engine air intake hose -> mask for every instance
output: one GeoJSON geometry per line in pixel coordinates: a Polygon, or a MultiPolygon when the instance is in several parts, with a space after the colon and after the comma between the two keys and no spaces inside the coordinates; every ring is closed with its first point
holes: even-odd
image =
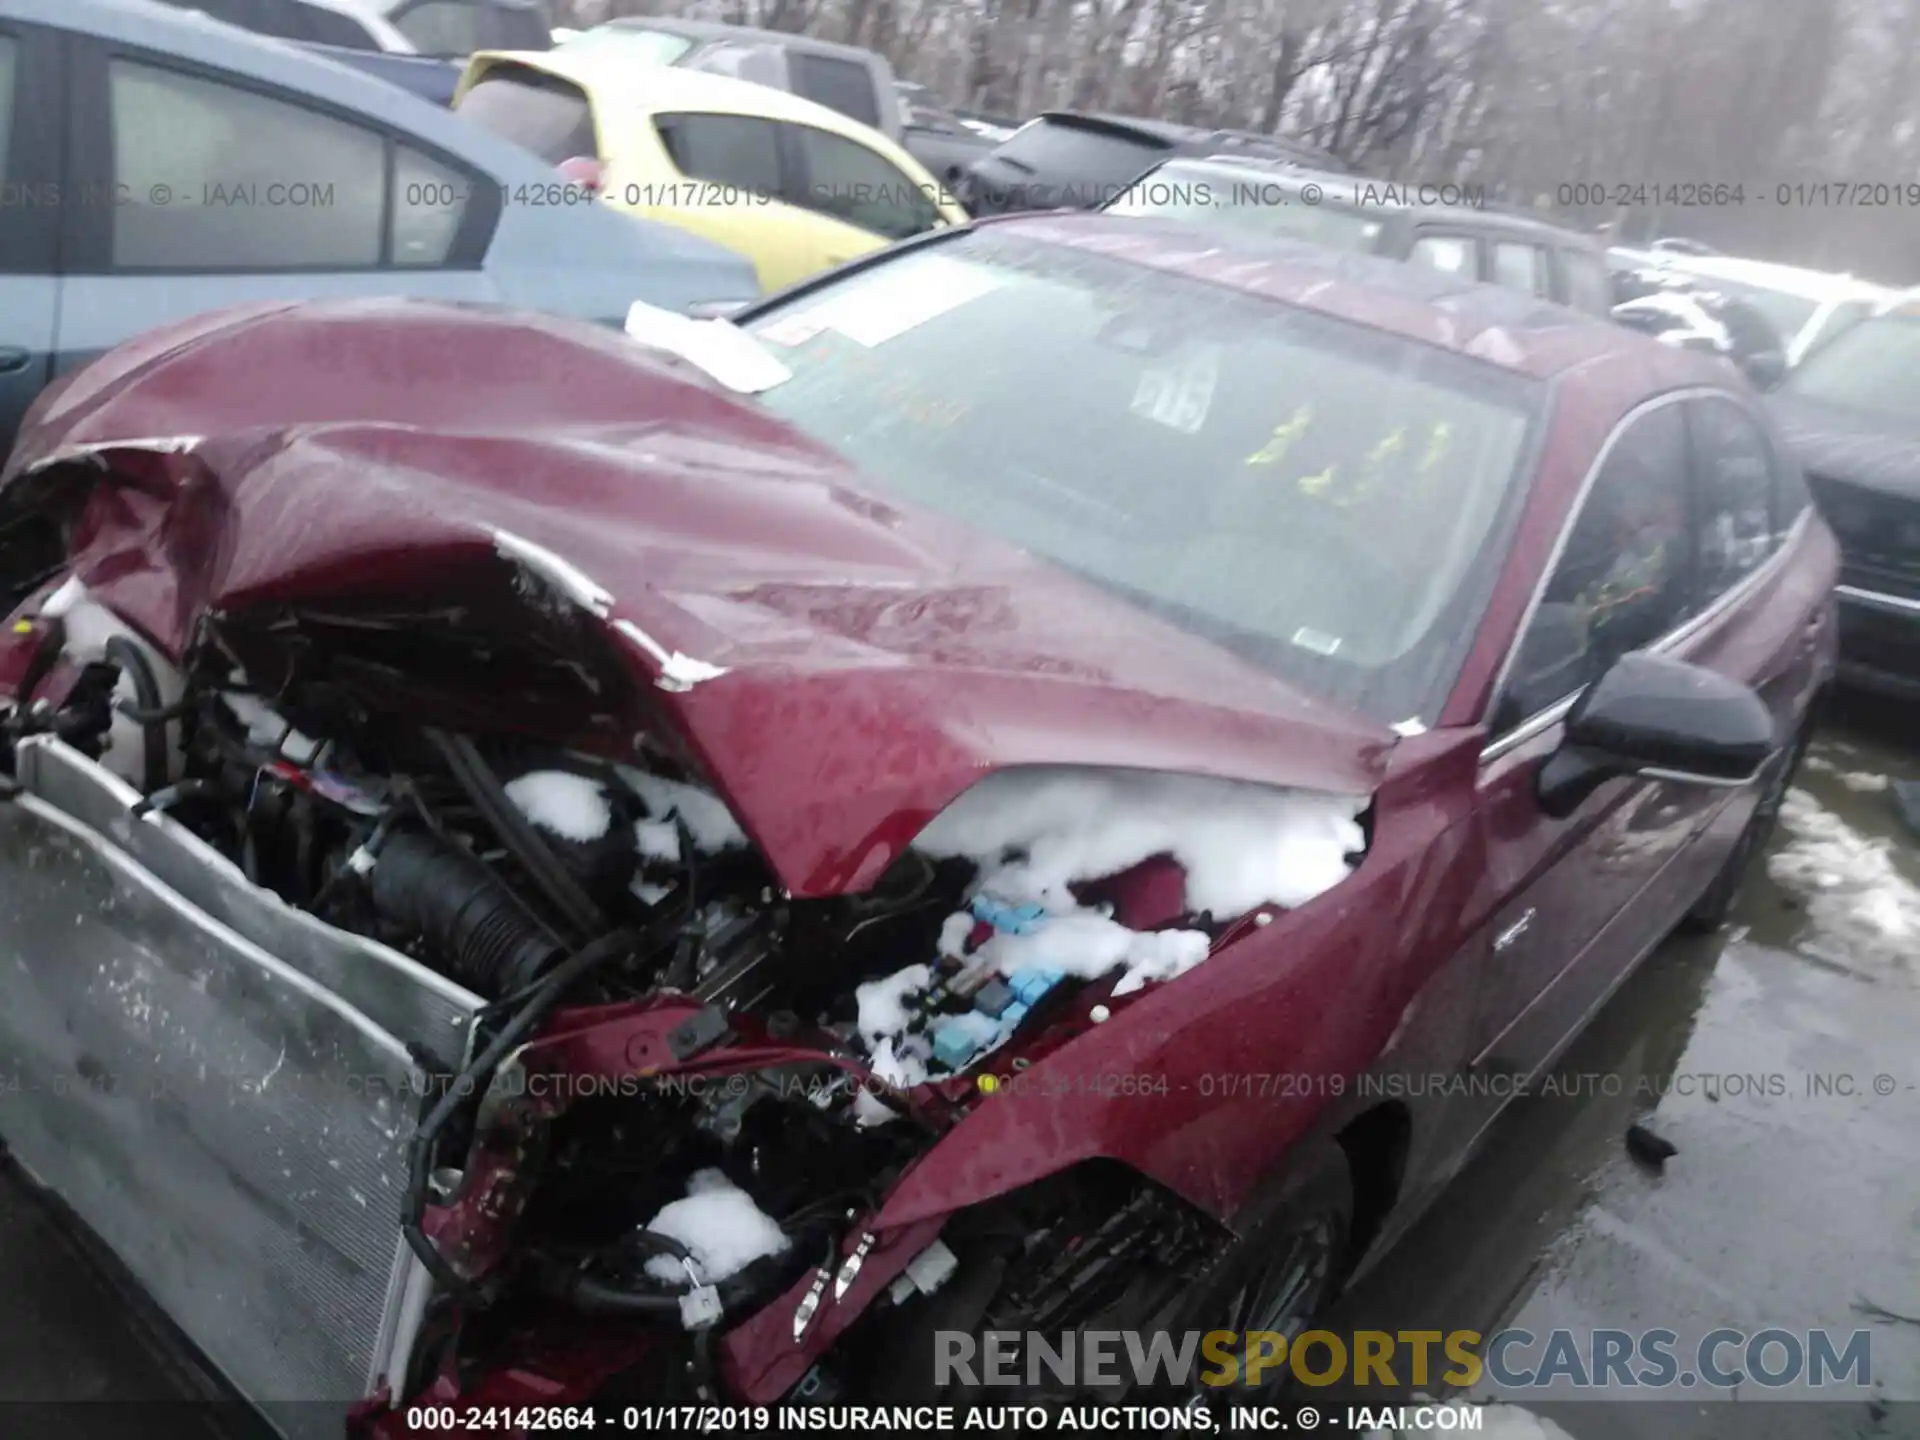
{"type": "Polygon", "coordinates": [[[470,989],[490,999],[519,990],[539,979],[564,954],[563,948],[533,920],[506,887],[483,862],[432,836],[402,831],[389,836],[380,847],[368,879],[373,904],[387,920],[421,937],[439,968],[470,989]]]}

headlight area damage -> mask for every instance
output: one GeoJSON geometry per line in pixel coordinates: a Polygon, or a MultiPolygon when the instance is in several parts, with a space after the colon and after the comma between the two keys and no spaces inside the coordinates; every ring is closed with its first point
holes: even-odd
{"type": "MultiPolygon", "coordinates": [[[[64,449],[11,476],[0,496],[0,764],[11,778],[1,805],[0,1039],[28,1070],[128,1066],[49,1122],[17,1094],[0,1103],[0,1133],[103,1236],[226,1374],[258,1401],[358,1397],[365,1432],[399,1433],[401,1401],[469,1394],[535,1401],[592,1394],[614,1380],[648,1394],[778,1399],[827,1352],[857,1356],[924,1316],[963,1260],[953,1215],[993,1200],[1030,1240],[973,1308],[1066,1325],[1107,1305],[1140,1269],[1219,1242],[1218,1219],[1262,1161],[1233,1151],[1218,1098],[1135,1094],[1133,1076],[1186,1076],[1197,1044],[1231,1060],[1246,975],[1285,968],[1277,937],[1366,850],[1364,793],[1156,772],[1104,741],[1041,742],[958,701],[944,731],[927,665],[827,638],[839,667],[796,664],[796,615],[818,618],[820,599],[765,601],[760,632],[706,563],[729,548],[704,531],[744,501],[685,455],[648,498],[675,522],[646,547],[607,520],[617,484],[528,500],[481,481],[480,446],[376,425],[64,449]],[[157,1173],[130,1181],[146,1148],[167,1154],[157,1173]]],[[[858,567],[816,516],[786,521],[832,565],[858,567]]],[[[878,1370],[832,1358],[843,1383],[878,1370]]],[[[491,474],[515,441],[486,440],[491,474]]]]}

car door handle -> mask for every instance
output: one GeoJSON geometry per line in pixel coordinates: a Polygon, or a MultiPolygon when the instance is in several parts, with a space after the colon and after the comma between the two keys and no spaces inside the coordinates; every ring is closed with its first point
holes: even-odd
{"type": "Polygon", "coordinates": [[[32,359],[32,352],[22,347],[0,347],[0,374],[10,374],[19,372],[27,368],[32,359]]]}

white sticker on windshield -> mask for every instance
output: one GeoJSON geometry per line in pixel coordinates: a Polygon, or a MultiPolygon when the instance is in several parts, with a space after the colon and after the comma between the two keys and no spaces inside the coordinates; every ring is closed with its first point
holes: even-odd
{"type": "Polygon", "coordinates": [[[1002,286],[1003,280],[989,271],[944,256],[926,255],[909,262],[882,267],[852,277],[838,290],[804,312],[809,322],[823,325],[865,347],[876,347],[1002,286]]]}
{"type": "Polygon", "coordinates": [[[1221,351],[1218,345],[1202,345],[1184,360],[1149,368],[1142,373],[1131,407],[1134,412],[1159,424],[1190,434],[1199,432],[1206,420],[1219,372],[1221,351]]]}

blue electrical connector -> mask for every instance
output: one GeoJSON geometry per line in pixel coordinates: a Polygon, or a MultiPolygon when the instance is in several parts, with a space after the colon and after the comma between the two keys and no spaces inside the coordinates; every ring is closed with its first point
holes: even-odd
{"type": "Polygon", "coordinates": [[[970,908],[976,919],[993,926],[999,932],[1020,935],[1030,934],[1039,929],[1046,916],[1045,907],[1037,903],[1013,907],[984,893],[974,897],[970,908]]]}

